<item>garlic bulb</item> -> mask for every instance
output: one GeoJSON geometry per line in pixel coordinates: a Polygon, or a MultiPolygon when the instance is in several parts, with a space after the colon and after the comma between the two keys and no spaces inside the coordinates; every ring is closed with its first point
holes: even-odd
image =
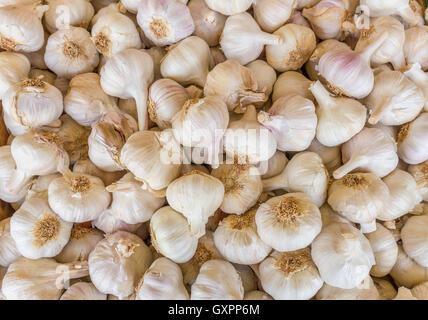
{"type": "Polygon", "coordinates": [[[411,26],[418,24],[418,17],[411,7],[408,0],[391,0],[393,1],[386,0],[376,1],[364,0],[360,0],[360,6],[365,6],[370,17],[377,17],[391,15],[398,15],[411,26]]]}
{"type": "Polygon", "coordinates": [[[163,77],[172,79],[183,85],[187,85],[194,84],[203,87],[206,81],[211,58],[209,46],[207,44],[203,39],[195,36],[190,36],[170,48],[170,49],[161,62],[160,70],[163,77]]]}
{"type": "Polygon", "coordinates": [[[349,289],[344,289],[331,286],[325,283],[321,289],[317,293],[315,299],[318,300],[380,300],[380,295],[376,286],[372,278],[369,276],[363,280],[363,283],[355,288],[349,289]]]}
{"type": "Polygon", "coordinates": [[[272,101],[274,102],[280,98],[292,94],[296,94],[313,101],[314,99],[309,89],[312,82],[299,72],[292,71],[288,71],[283,73],[278,77],[274,86],[272,97],[272,101]]]}
{"type": "Polygon", "coordinates": [[[340,215],[335,211],[332,209],[328,203],[325,203],[319,208],[320,210],[322,222],[322,226],[323,228],[331,224],[336,222],[343,223],[348,223],[354,226],[354,224],[349,221],[349,220],[340,215]]]}
{"type": "Polygon", "coordinates": [[[315,152],[301,152],[293,157],[288,163],[283,171],[278,175],[268,179],[263,180],[264,191],[270,191],[279,189],[283,189],[289,192],[303,192],[307,194],[312,201],[314,203],[319,207],[324,203],[327,195],[327,190],[329,178],[329,175],[320,157],[315,152]]]}
{"type": "Polygon", "coordinates": [[[376,223],[376,231],[366,234],[366,236],[369,241],[372,248],[376,263],[372,268],[370,272],[371,275],[377,277],[382,277],[387,275],[391,270],[396,262],[398,254],[398,249],[397,244],[394,237],[390,231],[384,227],[380,223],[376,223]]]}
{"type": "Polygon", "coordinates": [[[318,103],[318,107],[316,109],[318,120],[316,131],[316,136],[319,142],[326,146],[330,147],[339,145],[347,141],[363,129],[365,124],[367,111],[365,107],[356,100],[344,97],[333,97],[323,86],[319,80],[310,87],[311,91],[318,103]]]}
{"type": "Polygon", "coordinates": [[[41,198],[47,200],[48,200],[48,189],[50,184],[54,179],[59,178],[62,176],[60,173],[53,173],[55,174],[51,174],[37,177],[38,178],[33,179],[26,195],[25,200],[28,200],[32,198],[41,198]]]}
{"type": "Polygon", "coordinates": [[[82,173],[91,175],[99,178],[105,183],[103,184],[107,186],[114,182],[118,181],[126,172],[126,171],[107,172],[103,171],[97,167],[88,159],[79,159],[73,166],[73,172],[78,173],[82,173]]]}
{"type": "Polygon", "coordinates": [[[229,110],[230,111],[235,110],[240,112],[245,111],[245,107],[251,104],[266,101],[268,96],[265,92],[266,88],[259,89],[256,73],[249,68],[243,66],[234,60],[228,60],[215,66],[213,70],[208,75],[204,89],[205,96],[216,96],[222,99],[226,104],[229,110]]]}
{"type": "Polygon", "coordinates": [[[311,258],[311,253],[309,248],[305,248],[300,250],[282,253],[275,251],[259,265],[260,280],[264,290],[276,300],[308,300],[313,297],[322,286],[323,282],[317,269],[311,258]]]}
{"type": "Polygon", "coordinates": [[[14,240],[11,235],[10,230],[10,222],[11,218],[7,218],[0,221],[0,266],[4,267],[8,267],[12,263],[22,255],[18,250],[14,240]]]}
{"type": "Polygon", "coordinates": [[[276,100],[267,112],[260,111],[258,115],[258,121],[272,132],[276,139],[277,143],[277,149],[281,151],[302,151],[308,148],[312,140],[314,139],[317,126],[317,117],[315,113],[315,107],[312,101],[295,94],[289,94],[276,100]]]}
{"type": "Polygon", "coordinates": [[[116,182],[108,186],[106,190],[112,193],[112,199],[111,208],[113,212],[119,214],[118,218],[123,221],[129,224],[135,224],[148,221],[156,210],[160,208],[165,204],[165,197],[160,198],[156,197],[148,191],[141,188],[142,183],[137,181],[132,173],[128,173],[116,182]]]}
{"type": "Polygon", "coordinates": [[[183,283],[183,278],[182,273],[178,265],[166,258],[159,258],[153,262],[142,278],[136,290],[136,300],[189,300],[189,295],[183,283]]]}
{"type": "Polygon", "coordinates": [[[234,15],[248,10],[253,2],[253,0],[231,0],[233,1],[225,0],[205,0],[205,1],[209,8],[213,10],[221,13],[225,15],[234,15]]]}
{"type": "Polygon", "coordinates": [[[376,288],[377,289],[381,299],[391,300],[392,299],[396,296],[397,292],[397,291],[391,282],[387,280],[379,278],[372,278],[373,281],[376,288]]]}
{"type": "Polygon", "coordinates": [[[398,163],[397,149],[395,141],[384,131],[378,128],[365,128],[352,138],[342,145],[342,157],[344,165],[334,171],[333,175],[335,179],[339,179],[343,177],[348,173],[356,170],[361,171],[365,171],[374,173],[380,177],[386,176],[396,168],[398,163]]]}
{"type": "Polygon", "coordinates": [[[147,38],[157,46],[164,46],[172,44],[190,36],[195,31],[195,26],[188,7],[178,1],[158,0],[148,0],[144,1],[140,1],[137,17],[138,23],[147,38]]]}
{"type": "Polygon", "coordinates": [[[191,234],[190,227],[185,218],[179,212],[174,211],[171,207],[167,206],[160,209],[154,213],[150,221],[150,227],[151,241],[157,252],[177,263],[183,263],[189,261],[195,253],[198,243],[198,239],[191,234]]]}
{"type": "Polygon", "coordinates": [[[17,83],[8,89],[4,94],[2,102],[5,115],[4,119],[6,125],[13,135],[19,135],[29,131],[32,128],[37,128],[51,123],[59,118],[63,111],[62,93],[55,87],[39,78],[33,79],[27,79],[17,83]]]}
{"type": "Polygon", "coordinates": [[[404,125],[400,130],[398,137],[398,154],[400,158],[404,161],[409,164],[418,164],[428,160],[428,149],[426,144],[428,133],[428,112],[422,112],[416,119],[411,122],[404,125]]]}
{"type": "Polygon", "coordinates": [[[97,229],[84,227],[85,226],[74,225],[71,231],[70,240],[60,253],[55,257],[55,260],[61,263],[66,263],[76,261],[84,261],[88,259],[90,253],[94,248],[96,244],[104,238],[103,233],[97,229]]]}
{"type": "Polygon", "coordinates": [[[95,246],[94,250],[90,253],[88,261],[89,267],[89,272],[92,282],[99,291],[106,294],[112,294],[117,296],[121,299],[132,294],[136,285],[141,277],[151,264],[152,260],[151,252],[144,242],[136,235],[123,231],[119,231],[108,235],[95,246]]]}
{"type": "Polygon", "coordinates": [[[425,231],[428,224],[428,216],[413,216],[407,220],[404,226],[401,231],[401,237],[403,245],[403,248],[407,255],[414,260],[420,265],[424,267],[428,267],[428,253],[426,247],[428,239],[425,231]]]}
{"type": "Polygon", "coordinates": [[[273,300],[273,298],[266,293],[262,291],[257,290],[253,290],[245,294],[244,299],[245,300],[273,300]]]}
{"type": "Polygon", "coordinates": [[[46,82],[54,86],[57,76],[52,72],[48,70],[32,68],[30,71],[29,76],[29,78],[38,78],[42,79],[46,82]]]}
{"type": "Polygon", "coordinates": [[[173,80],[169,79],[159,79],[150,86],[149,93],[148,112],[151,120],[157,124],[159,128],[164,129],[171,127],[171,121],[175,114],[180,111],[186,101],[190,99],[190,96],[187,90],[182,86],[173,80]]]}
{"type": "Polygon", "coordinates": [[[413,165],[409,165],[408,170],[408,171],[414,178],[416,182],[419,191],[422,196],[424,201],[428,201],[428,160],[425,161],[419,164],[413,165]]]}
{"type": "Polygon", "coordinates": [[[369,274],[371,268],[375,263],[374,256],[369,242],[360,231],[349,224],[339,223],[332,223],[323,229],[319,235],[312,243],[312,258],[318,269],[322,278],[328,285],[344,289],[351,289],[357,287],[369,274]]]}
{"type": "MultiPolygon", "coordinates": [[[[246,67],[254,72],[257,80],[258,86],[258,91],[264,92],[267,98],[269,97],[273,90],[273,87],[277,79],[276,72],[268,63],[263,60],[255,60],[247,65],[246,67]]],[[[262,101],[258,104],[263,103],[262,101]]]]}
{"type": "Polygon", "coordinates": [[[41,20],[44,13],[48,10],[49,6],[38,3],[33,3],[31,4],[22,4],[0,7],[0,48],[9,51],[34,52],[38,50],[43,46],[44,40],[44,32],[41,20]]]}
{"type": "Polygon", "coordinates": [[[290,18],[297,1],[295,0],[256,0],[253,5],[254,15],[255,19],[261,28],[267,32],[273,32],[286,23],[290,18]]]}
{"type": "Polygon", "coordinates": [[[102,231],[107,234],[113,233],[117,231],[125,231],[131,233],[136,233],[139,228],[140,228],[141,224],[128,224],[118,218],[119,214],[114,212],[112,209],[107,209],[102,212],[93,222],[92,220],[92,226],[102,231]]]}
{"type": "Polygon", "coordinates": [[[94,17],[92,21],[93,25],[91,30],[92,40],[94,42],[95,46],[100,53],[107,58],[110,58],[121,51],[130,48],[140,49],[142,45],[138,31],[133,21],[125,15],[120,13],[117,4],[112,4],[100,10],[94,17]]]}
{"type": "Polygon", "coordinates": [[[284,152],[276,151],[274,155],[267,161],[260,163],[260,167],[259,169],[260,173],[263,173],[261,177],[263,179],[268,179],[275,176],[279,175],[285,168],[288,162],[288,160],[284,152]]]}
{"type": "Polygon", "coordinates": [[[79,282],[70,286],[61,296],[60,300],[107,300],[107,295],[100,292],[97,289],[92,283],[83,282],[79,282]]]}
{"type": "Polygon", "coordinates": [[[50,209],[46,200],[39,198],[33,198],[24,202],[20,209],[15,212],[10,221],[10,231],[11,235],[14,240],[19,251],[23,256],[32,259],[36,259],[44,257],[53,257],[60,253],[69,240],[72,227],[72,223],[64,221],[50,209]]]}
{"type": "Polygon", "coordinates": [[[294,10],[289,20],[290,23],[301,25],[310,28],[311,26],[307,19],[302,15],[302,11],[296,10],[294,10]]]}
{"type": "Polygon", "coordinates": [[[398,290],[398,292],[395,298],[391,300],[419,300],[415,297],[414,297],[409,289],[405,287],[399,287],[398,290]]]}
{"type": "Polygon", "coordinates": [[[238,164],[253,164],[262,161],[269,160],[274,154],[276,152],[277,144],[275,137],[269,130],[258,123],[256,111],[254,105],[248,105],[245,113],[241,119],[231,122],[224,136],[224,149],[227,155],[231,159],[238,159],[238,164]]]}
{"type": "Polygon", "coordinates": [[[427,86],[428,78],[428,74],[423,71],[420,64],[418,63],[413,63],[408,66],[406,71],[404,71],[404,75],[405,75],[417,85],[423,92],[425,101],[424,106],[424,111],[428,111],[428,84],[427,86]]]}
{"type": "Polygon", "coordinates": [[[398,245],[398,254],[397,261],[390,273],[390,274],[397,286],[404,286],[410,288],[414,286],[423,282],[428,281],[428,269],[418,264],[406,254],[401,245],[398,245]]]}
{"type": "Polygon", "coordinates": [[[2,71],[0,74],[0,99],[3,100],[4,96],[8,89],[17,83],[27,78],[31,68],[30,62],[27,57],[22,54],[13,52],[8,52],[0,52],[0,67],[2,71]]]}
{"type": "Polygon", "coordinates": [[[428,71],[428,54],[426,48],[427,43],[428,45],[428,26],[417,26],[406,30],[405,35],[404,52],[406,59],[407,63],[419,63],[424,71],[428,71]]]}
{"type": "Polygon", "coordinates": [[[417,87],[414,83],[398,71],[384,71],[375,76],[375,81],[373,90],[367,97],[365,101],[366,105],[371,111],[370,117],[368,122],[375,125],[378,121],[386,125],[401,125],[416,118],[424,106],[424,96],[422,90],[417,87]]]}
{"type": "Polygon", "coordinates": [[[12,5],[29,4],[36,3],[40,1],[38,0],[0,0],[0,7],[2,7],[12,5]]]}
{"type": "Polygon", "coordinates": [[[300,69],[308,59],[316,47],[316,38],[314,32],[309,28],[299,25],[289,23],[275,31],[273,34],[278,36],[282,39],[282,44],[268,44],[266,47],[266,54],[267,62],[276,70],[281,72],[300,69]]]}
{"type": "Polygon", "coordinates": [[[77,279],[88,275],[88,266],[87,262],[74,262],[65,264],[61,264],[52,259],[45,258],[33,260],[21,257],[9,266],[8,270],[3,280],[1,290],[7,300],[58,300],[61,296],[70,279],[77,279]]]}
{"type": "Polygon", "coordinates": [[[232,264],[238,273],[241,279],[243,286],[244,289],[244,293],[257,289],[260,284],[260,281],[254,271],[251,267],[251,266],[240,264],[232,263],[232,264]]]}
{"type": "Polygon", "coordinates": [[[154,46],[148,49],[143,49],[141,50],[147,53],[152,57],[154,64],[154,70],[155,80],[161,79],[162,77],[160,70],[160,66],[163,58],[166,54],[166,50],[163,48],[154,46]]]}
{"type": "Polygon", "coordinates": [[[183,214],[187,219],[189,223],[192,236],[199,237],[205,235],[205,225],[208,221],[208,218],[213,215],[222,203],[225,192],[225,188],[220,180],[214,177],[198,171],[192,171],[171,182],[168,186],[166,192],[166,197],[169,204],[173,209],[183,214]]]}
{"type": "Polygon", "coordinates": [[[233,265],[226,261],[222,260],[209,260],[203,264],[195,281],[191,288],[191,300],[242,300],[244,297],[244,291],[241,278],[233,265]]]}
{"type": "Polygon", "coordinates": [[[276,34],[270,34],[262,31],[257,23],[249,13],[246,12],[233,15],[227,18],[220,41],[221,48],[227,58],[228,59],[235,60],[244,65],[257,59],[263,51],[265,45],[279,45],[283,41],[280,35],[276,34]]]}
{"type": "Polygon", "coordinates": [[[315,138],[307,150],[313,152],[317,153],[321,158],[326,168],[330,173],[336,169],[341,166],[341,150],[340,146],[331,147],[327,147],[322,144],[315,138]]]}
{"type": "Polygon", "coordinates": [[[427,300],[428,298],[428,282],[422,282],[411,289],[411,292],[414,297],[420,300],[427,300]]]}
{"type": "Polygon", "coordinates": [[[224,213],[242,214],[255,205],[263,190],[263,185],[258,170],[255,168],[247,165],[233,164],[221,164],[217,169],[213,169],[211,173],[212,176],[219,179],[223,183],[225,191],[223,201],[220,208],[224,213]]]}
{"type": "Polygon", "coordinates": [[[257,233],[257,229],[255,219],[256,210],[253,209],[241,215],[230,215],[221,221],[214,234],[214,241],[216,246],[224,258],[233,263],[245,264],[245,265],[261,263],[271,251],[271,247],[263,242],[257,233]]]}
{"type": "Polygon", "coordinates": [[[220,47],[221,46],[218,46],[214,47],[210,47],[211,56],[212,60],[210,64],[210,70],[218,64],[226,61],[227,60],[223,52],[220,47]]]}

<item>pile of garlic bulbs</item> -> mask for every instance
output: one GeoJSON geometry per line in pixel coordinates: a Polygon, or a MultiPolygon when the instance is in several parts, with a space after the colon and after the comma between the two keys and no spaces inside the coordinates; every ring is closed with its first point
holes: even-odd
{"type": "Polygon", "coordinates": [[[428,299],[428,14],[422,1],[402,0],[45,0],[0,0],[0,225],[0,299],[126,300],[177,299],[291,300],[359,299],[381,300],[428,299]]]}

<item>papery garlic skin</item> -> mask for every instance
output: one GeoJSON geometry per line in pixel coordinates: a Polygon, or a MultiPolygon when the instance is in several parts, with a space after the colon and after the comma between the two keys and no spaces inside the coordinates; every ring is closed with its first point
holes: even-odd
{"type": "Polygon", "coordinates": [[[401,237],[404,251],[406,252],[408,256],[414,260],[420,265],[424,267],[428,267],[428,251],[426,250],[427,244],[428,239],[426,235],[426,229],[428,222],[428,216],[415,216],[408,219],[401,231],[401,237]]]}
{"type": "Polygon", "coordinates": [[[398,245],[398,254],[397,261],[390,273],[390,274],[397,286],[405,286],[411,288],[416,285],[428,280],[428,269],[418,264],[406,254],[402,247],[402,245],[398,245]]]}
{"type": "Polygon", "coordinates": [[[0,52],[0,67],[2,71],[0,75],[0,98],[2,101],[7,90],[15,84],[25,79],[28,75],[30,71],[31,64],[27,57],[22,54],[13,52],[4,52],[0,52]]]}
{"type": "Polygon", "coordinates": [[[428,160],[419,164],[413,165],[409,165],[408,170],[408,171],[414,178],[416,182],[418,190],[422,196],[424,201],[428,201],[428,160]]]}
{"type": "Polygon", "coordinates": [[[313,152],[317,153],[321,158],[326,168],[330,173],[336,169],[341,166],[342,162],[341,161],[341,150],[340,146],[331,147],[327,147],[322,144],[315,138],[307,150],[313,152]]]}
{"type": "Polygon", "coordinates": [[[422,282],[411,289],[411,292],[414,297],[420,300],[427,300],[428,298],[428,290],[427,292],[428,287],[428,283],[426,282],[422,282]]]}
{"type": "Polygon", "coordinates": [[[166,258],[160,258],[155,260],[146,272],[136,290],[136,300],[189,300],[189,295],[183,283],[183,278],[182,273],[178,265],[166,258]]]}
{"type": "Polygon", "coordinates": [[[198,243],[198,238],[193,236],[191,233],[190,227],[186,220],[186,218],[168,206],[160,209],[154,213],[150,221],[150,227],[151,241],[157,252],[158,252],[177,263],[183,263],[189,261],[195,253],[198,243]]]}
{"type": "Polygon", "coordinates": [[[100,169],[93,164],[90,159],[81,159],[76,162],[73,166],[73,172],[79,173],[83,173],[98,177],[103,181],[106,186],[110,185],[111,183],[115,182],[121,178],[127,172],[125,171],[107,172],[100,169]]]}
{"type": "Polygon", "coordinates": [[[340,215],[335,211],[334,211],[328,203],[325,203],[319,208],[320,210],[322,222],[322,226],[323,228],[331,224],[336,222],[341,223],[348,223],[354,226],[354,224],[347,219],[340,215]]]}
{"type": "Polygon", "coordinates": [[[262,29],[268,32],[273,32],[286,23],[287,20],[289,20],[297,1],[295,0],[277,0],[273,1],[269,0],[257,0],[253,4],[254,15],[255,19],[262,29]]]}
{"type": "Polygon", "coordinates": [[[403,126],[400,131],[398,137],[398,154],[400,158],[404,161],[409,164],[418,164],[428,160],[428,147],[426,143],[428,135],[428,112],[422,112],[416,119],[409,123],[403,126]]]}
{"type": "Polygon", "coordinates": [[[411,28],[407,29],[405,33],[404,53],[406,58],[407,63],[419,63],[424,71],[428,71],[428,54],[425,48],[428,43],[428,26],[418,26],[411,28]]]}
{"type": "Polygon", "coordinates": [[[70,286],[61,296],[60,300],[107,300],[107,295],[100,292],[96,288],[92,283],[83,282],[79,282],[70,286]]]}
{"type": "Polygon", "coordinates": [[[117,231],[125,231],[131,233],[136,233],[139,228],[142,224],[128,224],[118,218],[119,214],[114,212],[112,209],[107,209],[102,212],[98,217],[98,218],[92,221],[92,226],[102,231],[107,234],[113,233],[117,231]]]}
{"type": "Polygon", "coordinates": [[[286,157],[285,153],[278,151],[269,159],[270,160],[261,163],[259,169],[260,173],[262,173],[261,178],[264,179],[268,179],[275,176],[279,175],[285,168],[288,162],[288,158],[286,157]]]}
{"type": "Polygon", "coordinates": [[[0,266],[8,268],[7,267],[22,255],[18,250],[10,232],[10,218],[7,218],[0,221],[0,266]]]}
{"type": "Polygon", "coordinates": [[[369,242],[359,230],[348,224],[338,223],[332,223],[323,229],[318,237],[312,242],[312,258],[318,269],[323,280],[328,284],[332,286],[344,289],[351,289],[357,287],[369,274],[371,268],[375,263],[374,256],[369,242]]]}
{"type": "Polygon", "coordinates": [[[292,94],[296,94],[301,96],[304,98],[314,101],[312,94],[309,89],[312,82],[300,73],[295,71],[288,71],[281,74],[277,79],[274,86],[272,97],[272,101],[274,102],[280,98],[292,94]]]}
{"type": "Polygon", "coordinates": [[[149,249],[139,237],[130,233],[122,231],[120,231],[107,235],[105,239],[99,242],[89,256],[88,260],[90,277],[93,283],[100,292],[107,294],[113,294],[117,296],[121,299],[132,294],[140,278],[150,265],[152,261],[152,256],[149,249]]]}
{"type": "Polygon", "coordinates": [[[6,145],[0,147],[0,199],[7,202],[15,202],[20,200],[24,198],[27,192],[29,185],[29,181],[28,181],[18,188],[12,192],[10,192],[8,186],[12,179],[16,173],[16,165],[11,152],[11,146],[6,145]]]}
{"type": "Polygon", "coordinates": [[[26,258],[35,259],[46,257],[53,257],[60,253],[69,240],[72,226],[72,224],[63,220],[50,209],[46,200],[39,198],[33,198],[26,201],[15,213],[11,219],[10,224],[10,232],[20,253],[26,258]]]}
{"type": "Polygon", "coordinates": [[[369,275],[360,285],[354,288],[350,289],[346,289],[334,287],[329,285],[325,283],[321,289],[317,292],[315,299],[318,300],[380,300],[380,295],[376,286],[373,280],[369,275]]]}
{"type": "Polygon", "coordinates": [[[209,260],[203,264],[195,281],[191,288],[191,300],[242,300],[244,297],[244,291],[241,279],[233,265],[226,261],[222,260],[209,260]]]}
{"type": "Polygon", "coordinates": [[[409,3],[409,0],[378,1],[362,0],[360,3],[361,6],[365,6],[368,14],[372,17],[376,17],[390,15],[398,15],[411,25],[416,25],[418,21],[417,15],[412,9],[409,3]]]}
{"type": "Polygon", "coordinates": [[[255,272],[252,268],[251,266],[247,265],[232,263],[232,264],[238,273],[241,279],[243,285],[244,291],[244,293],[257,289],[260,283],[260,282],[255,272]]]}
{"type": "Polygon", "coordinates": [[[322,286],[323,282],[317,269],[311,258],[310,248],[306,248],[300,250],[282,253],[275,251],[259,265],[258,269],[260,274],[260,279],[264,290],[268,293],[276,300],[310,300],[322,286]]]}
{"type": "Polygon", "coordinates": [[[225,15],[232,15],[240,13],[248,10],[250,7],[253,1],[251,0],[231,0],[233,1],[225,0],[205,0],[206,3],[212,10],[217,11],[225,15]]]}
{"type": "Polygon", "coordinates": [[[412,63],[405,69],[403,73],[419,87],[423,92],[425,100],[424,109],[424,111],[428,111],[428,87],[427,83],[428,79],[428,74],[423,71],[421,65],[418,63],[412,63]]]}

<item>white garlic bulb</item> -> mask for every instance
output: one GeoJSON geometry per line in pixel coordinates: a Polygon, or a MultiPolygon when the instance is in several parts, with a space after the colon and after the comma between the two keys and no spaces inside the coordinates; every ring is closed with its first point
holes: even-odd
{"type": "Polygon", "coordinates": [[[0,266],[8,268],[7,267],[22,255],[17,248],[16,244],[11,235],[10,230],[10,222],[11,218],[7,218],[0,221],[0,266]]]}
{"type": "Polygon", "coordinates": [[[307,150],[313,152],[317,153],[321,158],[327,170],[331,173],[336,169],[341,166],[342,162],[341,161],[341,149],[339,145],[332,147],[327,147],[322,144],[315,138],[307,150]]]}
{"type": "Polygon", "coordinates": [[[83,173],[98,177],[103,181],[106,186],[110,185],[110,184],[119,180],[127,172],[125,171],[107,172],[100,169],[93,164],[90,159],[81,159],[76,161],[73,167],[73,172],[79,173],[83,173]]]}
{"type": "Polygon", "coordinates": [[[402,247],[402,245],[398,245],[398,254],[397,261],[390,273],[390,274],[397,286],[404,286],[410,288],[414,286],[423,282],[428,281],[428,268],[422,266],[417,263],[406,254],[402,247]]]}
{"type": "MultiPolygon", "coordinates": [[[[266,98],[270,96],[273,90],[274,85],[277,80],[276,72],[268,63],[263,60],[256,60],[249,63],[246,67],[253,71],[256,77],[259,91],[264,91],[266,98]]],[[[264,102],[260,102],[257,104],[261,104],[264,102]]]]}
{"type": "Polygon", "coordinates": [[[17,83],[27,78],[31,68],[30,62],[27,57],[20,53],[10,52],[5,51],[0,53],[0,68],[3,70],[0,74],[0,99],[3,100],[4,95],[8,89],[17,83]]]}
{"type": "Polygon", "coordinates": [[[380,295],[376,286],[373,280],[369,275],[360,285],[356,287],[351,289],[347,289],[339,288],[331,286],[326,283],[323,286],[317,293],[315,299],[318,300],[380,300],[380,295]]]}
{"type": "Polygon", "coordinates": [[[399,287],[398,290],[398,292],[395,298],[391,300],[419,300],[415,297],[414,297],[409,289],[405,287],[399,287]]]}
{"type": "Polygon", "coordinates": [[[136,300],[189,300],[189,295],[183,283],[183,275],[178,265],[166,258],[163,257],[156,259],[145,273],[136,289],[136,300]]]}
{"type": "Polygon", "coordinates": [[[349,224],[339,223],[332,223],[323,229],[319,235],[312,243],[312,258],[318,269],[323,280],[331,286],[344,289],[351,289],[357,287],[369,274],[371,268],[375,263],[374,256],[369,242],[360,231],[349,224]]]}
{"type": "Polygon", "coordinates": [[[426,144],[428,133],[428,112],[422,112],[416,119],[411,122],[404,125],[400,130],[398,137],[398,154],[400,158],[404,161],[409,164],[416,164],[421,163],[428,159],[428,149],[426,144]]]}
{"type": "Polygon", "coordinates": [[[425,161],[419,164],[413,165],[409,165],[408,167],[408,171],[414,178],[416,182],[418,190],[422,196],[424,201],[428,201],[428,160],[425,161]]]}
{"type": "Polygon", "coordinates": [[[46,200],[39,198],[33,198],[26,201],[15,213],[12,217],[10,223],[10,231],[11,235],[14,240],[19,251],[23,256],[32,259],[36,259],[44,257],[53,257],[60,253],[69,240],[72,227],[72,223],[64,221],[50,209],[46,200]]]}
{"type": "Polygon", "coordinates": [[[312,82],[299,72],[293,71],[288,71],[283,73],[278,77],[274,86],[272,97],[272,101],[274,102],[280,98],[292,94],[296,94],[313,101],[314,99],[309,89],[312,82]]]}
{"type": "Polygon", "coordinates": [[[25,178],[16,189],[12,192],[10,192],[8,186],[12,179],[16,178],[16,165],[11,152],[11,146],[6,145],[0,147],[0,199],[7,202],[15,202],[19,201],[25,197],[29,186],[30,182],[29,178],[25,178]]]}
{"type": "Polygon", "coordinates": [[[151,241],[157,252],[177,263],[183,263],[189,261],[195,253],[198,243],[198,238],[193,236],[191,233],[190,227],[185,217],[168,206],[160,209],[154,213],[150,221],[150,227],[151,241]]]}
{"type": "Polygon", "coordinates": [[[222,260],[209,260],[203,264],[195,281],[191,288],[191,300],[242,300],[244,297],[244,290],[241,278],[233,265],[226,261],[222,260]]]}
{"type": "Polygon", "coordinates": [[[384,0],[376,1],[364,0],[360,0],[360,6],[365,6],[370,17],[377,17],[391,15],[398,15],[411,26],[418,24],[418,18],[416,14],[412,9],[409,3],[409,0],[384,0]]]}
{"type": "Polygon", "coordinates": [[[253,4],[254,15],[255,19],[262,29],[268,32],[273,32],[283,25],[287,22],[291,16],[297,1],[295,0],[256,0],[253,4]]]}
{"type": "Polygon", "coordinates": [[[426,247],[428,239],[425,232],[428,221],[428,216],[413,216],[407,220],[404,226],[401,230],[401,237],[404,250],[408,256],[414,260],[420,265],[424,267],[428,267],[428,253],[426,247]]]}
{"type": "Polygon", "coordinates": [[[412,63],[405,69],[404,74],[405,75],[417,85],[423,92],[425,100],[424,109],[424,111],[428,111],[428,84],[427,86],[428,78],[428,74],[423,71],[420,64],[418,63],[412,63]]]}
{"type": "Polygon", "coordinates": [[[61,296],[60,300],[107,300],[107,295],[100,292],[92,283],[83,282],[79,282],[70,286],[61,296]]]}
{"type": "Polygon", "coordinates": [[[248,10],[253,2],[253,0],[231,0],[233,1],[225,0],[205,0],[206,3],[212,10],[217,11],[225,15],[232,15],[240,13],[248,10]]]}
{"type": "Polygon", "coordinates": [[[118,218],[119,214],[114,212],[112,209],[107,209],[102,212],[93,222],[92,220],[92,226],[102,231],[107,234],[113,233],[117,231],[125,231],[131,233],[136,233],[139,228],[140,228],[141,224],[128,224],[118,218]]]}
{"type": "Polygon", "coordinates": [[[95,246],[94,250],[90,253],[88,261],[89,267],[89,272],[92,282],[99,291],[106,294],[112,294],[117,296],[121,299],[132,294],[140,278],[148,268],[152,261],[152,256],[150,250],[142,240],[136,235],[123,231],[119,231],[108,235],[95,246]]]}
{"type": "Polygon", "coordinates": [[[267,161],[266,161],[259,163],[259,171],[262,175],[261,176],[262,179],[268,179],[275,176],[279,175],[285,168],[288,162],[288,158],[286,156],[284,152],[276,151],[274,155],[267,161]]]}
{"type": "Polygon", "coordinates": [[[410,28],[405,31],[405,35],[404,52],[406,59],[407,63],[419,63],[424,71],[428,71],[428,54],[425,48],[428,43],[428,26],[419,26],[410,28]]]}
{"type": "Polygon", "coordinates": [[[323,228],[331,224],[336,222],[343,223],[348,223],[354,226],[354,224],[347,219],[340,215],[335,211],[334,211],[328,203],[325,203],[319,208],[320,210],[323,228]]]}

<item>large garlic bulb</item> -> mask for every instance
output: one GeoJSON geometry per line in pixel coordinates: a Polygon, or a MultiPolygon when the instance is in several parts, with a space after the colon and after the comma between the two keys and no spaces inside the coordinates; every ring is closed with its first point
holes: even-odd
{"type": "Polygon", "coordinates": [[[5,51],[0,53],[0,67],[2,71],[0,74],[0,99],[3,100],[4,95],[8,89],[17,83],[27,78],[31,68],[30,62],[27,57],[20,53],[10,52],[5,51]]]}
{"type": "Polygon", "coordinates": [[[0,221],[0,266],[4,267],[8,267],[12,263],[22,255],[18,250],[14,240],[13,239],[10,232],[10,218],[7,218],[0,221]]]}
{"type": "Polygon", "coordinates": [[[292,13],[297,1],[295,0],[258,0],[253,3],[254,16],[257,22],[263,30],[269,32],[273,32],[286,23],[292,14],[292,13]]]}
{"type": "Polygon", "coordinates": [[[89,0],[48,0],[49,10],[45,11],[44,17],[45,25],[48,32],[53,33],[60,29],[66,28],[72,26],[85,28],[88,28],[90,22],[94,14],[94,8],[89,0]]]}
{"type": "Polygon", "coordinates": [[[398,154],[400,158],[404,161],[409,164],[418,164],[428,160],[428,147],[426,143],[428,135],[428,112],[422,112],[416,119],[411,122],[404,125],[401,129],[398,136],[398,154]]]}
{"type": "Polygon", "coordinates": [[[61,296],[60,300],[107,300],[107,295],[100,292],[92,283],[82,282],[78,282],[69,287],[61,296]]]}
{"type": "Polygon", "coordinates": [[[414,260],[420,265],[424,267],[428,267],[428,255],[427,246],[428,238],[426,234],[426,230],[428,223],[428,216],[422,215],[424,216],[414,216],[408,219],[405,224],[401,231],[401,237],[403,245],[403,248],[407,255],[414,260]]]}

